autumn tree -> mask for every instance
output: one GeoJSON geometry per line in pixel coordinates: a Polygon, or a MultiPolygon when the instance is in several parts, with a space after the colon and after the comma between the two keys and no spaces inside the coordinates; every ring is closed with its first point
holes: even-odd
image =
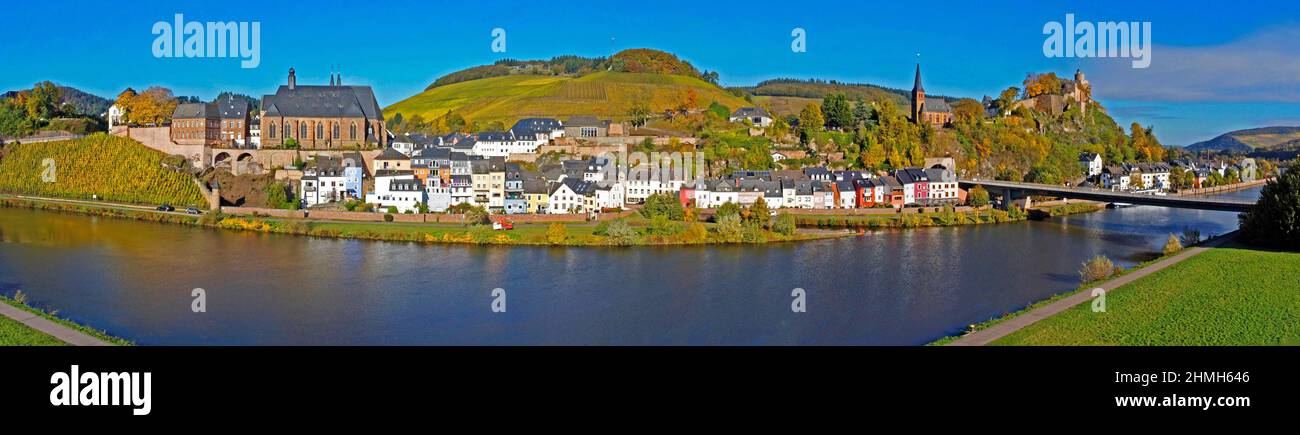
{"type": "Polygon", "coordinates": [[[811,136],[815,133],[820,132],[825,122],[821,109],[817,104],[809,103],[801,112],[798,119],[801,141],[806,144],[810,141],[811,136]]]}

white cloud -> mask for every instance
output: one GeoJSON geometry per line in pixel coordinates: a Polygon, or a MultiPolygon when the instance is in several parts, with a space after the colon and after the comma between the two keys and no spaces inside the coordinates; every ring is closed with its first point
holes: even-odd
{"type": "Polygon", "coordinates": [[[1300,43],[1300,27],[1281,27],[1262,31],[1226,44],[1200,47],[1185,47],[1156,45],[1152,51],[1152,63],[1148,69],[1135,69],[1124,59],[1089,59],[1085,67],[1097,97],[1147,101],[1242,102],[1300,102],[1300,43]]]}

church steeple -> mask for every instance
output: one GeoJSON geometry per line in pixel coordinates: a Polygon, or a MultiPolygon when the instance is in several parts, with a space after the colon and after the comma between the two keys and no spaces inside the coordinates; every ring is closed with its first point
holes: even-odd
{"type": "Polygon", "coordinates": [[[926,100],[925,93],[922,83],[919,61],[916,66],[914,84],[911,94],[912,122],[919,124],[922,120],[925,109],[926,100]]]}
{"type": "Polygon", "coordinates": [[[913,89],[913,93],[919,92],[924,93],[924,90],[922,84],[921,72],[919,63],[917,63],[915,73],[914,85],[913,89]]]}

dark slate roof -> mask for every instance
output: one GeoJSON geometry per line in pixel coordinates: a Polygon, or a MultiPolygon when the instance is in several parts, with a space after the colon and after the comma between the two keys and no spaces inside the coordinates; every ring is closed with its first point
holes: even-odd
{"type": "Polygon", "coordinates": [[[228,96],[213,103],[218,116],[226,119],[239,118],[241,119],[246,117],[249,110],[249,105],[248,101],[241,97],[235,97],[228,95],[228,96]]]}
{"type": "Polygon", "coordinates": [[[595,183],[593,182],[572,178],[566,178],[561,182],[555,184],[548,193],[553,194],[558,190],[560,186],[567,186],[576,194],[584,196],[594,190],[595,183]]]}
{"type": "Polygon", "coordinates": [[[732,117],[746,118],[759,116],[760,117],[766,117],[771,118],[771,116],[765,109],[758,107],[741,107],[732,113],[732,117]]]}
{"type": "Polygon", "coordinates": [[[396,150],[392,148],[385,148],[374,160],[408,160],[409,157],[396,150]]]}
{"type": "Polygon", "coordinates": [[[925,112],[933,112],[938,113],[951,112],[951,107],[946,101],[941,98],[926,97],[925,106],[924,108],[925,112]]]}
{"type": "Polygon", "coordinates": [[[391,190],[400,191],[416,191],[423,190],[423,184],[421,180],[417,179],[394,179],[390,181],[391,190]]]}
{"type": "Polygon", "coordinates": [[[566,127],[595,127],[608,126],[609,123],[600,121],[596,116],[571,116],[565,124],[566,127]]]}
{"type": "Polygon", "coordinates": [[[531,133],[549,133],[552,131],[562,129],[563,125],[560,121],[550,118],[526,118],[518,121],[509,129],[516,134],[531,133]]]}
{"type": "Polygon", "coordinates": [[[509,142],[515,140],[513,132],[481,132],[474,136],[476,141],[491,142],[509,142]]]}
{"type": "Polygon", "coordinates": [[[375,98],[372,89],[368,86],[314,86],[296,85],[293,89],[281,84],[274,95],[264,95],[262,106],[266,115],[273,116],[314,117],[364,117],[370,119],[382,119],[382,111],[375,98]]]}
{"type": "Polygon", "coordinates": [[[922,84],[921,72],[919,62],[916,66],[915,74],[913,91],[917,91],[924,92],[922,84]]]}
{"type": "Polygon", "coordinates": [[[173,113],[172,119],[187,119],[204,118],[208,116],[209,105],[201,103],[187,103],[185,104],[178,104],[173,113]]]}
{"type": "Polygon", "coordinates": [[[549,193],[550,191],[548,184],[543,180],[539,178],[528,178],[523,181],[523,192],[532,194],[549,193]]]}

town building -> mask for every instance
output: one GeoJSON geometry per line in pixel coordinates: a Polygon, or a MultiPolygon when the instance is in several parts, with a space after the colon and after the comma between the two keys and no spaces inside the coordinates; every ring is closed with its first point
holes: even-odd
{"type": "Polygon", "coordinates": [[[729,119],[731,122],[742,123],[747,121],[755,127],[764,128],[769,126],[773,123],[773,118],[765,109],[758,107],[741,107],[732,113],[729,119]]]}
{"type": "Polygon", "coordinates": [[[942,127],[950,123],[953,118],[952,108],[941,98],[928,98],[922,85],[921,72],[919,62],[916,67],[914,82],[914,86],[911,92],[911,119],[913,123],[918,124],[926,123],[936,128],[942,127]]]}
{"type": "Polygon", "coordinates": [[[1088,152],[1084,152],[1080,154],[1079,161],[1087,180],[1095,180],[1102,174],[1104,167],[1102,156],[1100,154],[1088,152]]]}
{"type": "Polygon", "coordinates": [[[601,120],[593,116],[571,116],[564,124],[564,134],[569,137],[578,138],[594,138],[614,136],[626,136],[626,130],[623,124],[614,122],[610,120],[601,120]]]}
{"type": "Polygon", "coordinates": [[[413,173],[406,171],[388,171],[375,173],[375,192],[366,195],[366,202],[375,205],[375,209],[380,212],[390,212],[394,210],[398,213],[418,212],[420,205],[426,204],[426,192],[424,184],[415,178],[413,173]]]}
{"type": "Polygon", "coordinates": [[[291,67],[286,85],[281,85],[273,95],[265,95],[262,100],[261,123],[263,127],[262,143],[264,147],[281,148],[289,141],[295,142],[303,149],[340,149],[353,146],[364,148],[387,147],[387,134],[382,111],[370,86],[344,86],[340,76],[331,75],[329,86],[315,85],[297,85],[295,72],[291,67]]]}

